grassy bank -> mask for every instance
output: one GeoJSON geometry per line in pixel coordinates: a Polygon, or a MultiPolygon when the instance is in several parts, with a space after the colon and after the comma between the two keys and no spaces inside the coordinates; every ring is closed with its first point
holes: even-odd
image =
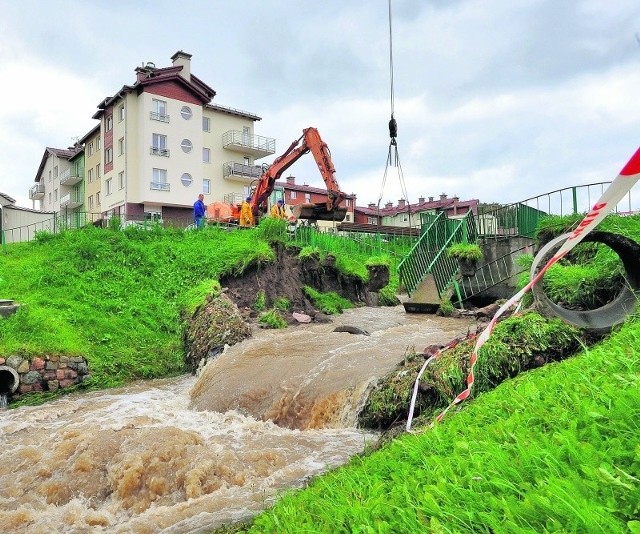
{"type": "Polygon", "coordinates": [[[627,532],[640,533],[640,350],[640,322],[635,319],[595,348],[572,359],[526,373],[477,398],[458,413],[448,415],[441,424],[418,435],[405,435],[370,455],[353,459],[348,465],[313,481],[307,489],[284,496],[275,506],[257,518],[249,532],[307,533],[352,532],[429,532],[440,533],[467,532],[533,533],[548,532],[627,532]]]}

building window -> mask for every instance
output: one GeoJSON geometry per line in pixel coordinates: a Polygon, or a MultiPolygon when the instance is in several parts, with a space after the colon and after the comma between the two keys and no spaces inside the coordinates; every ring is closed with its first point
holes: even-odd
{"type": "Polygon", "coordinates": [[[120,190],[125,188],[125,184],[124,171],[121,171],[118,176],[118,185],[120,190]]]}
{"type": "Polygon", "coordinates": [[[188,187],[192,184],[193,180],[191,175],[188,173],[183,173],[181,177],[181,182],[183,186],[188,187]]]}
{"type": "Polygon", "coordinates": [[[210,180],[208,179],[204,179],[203,182],[203,193],[208,194],[210,193],[210,180]]]}
{"type": "Polygon", "coordinates": [[[297,195],[297,192],[295,191],[291,191],[290,194],[290,199],[296,199],[297,195]]]}
{"type": "Polygon", "coordinates": [[[202,121],[203,127],[203,131],[208,132],[210,132],[210,118],[206,117],[203,117],[203,123],[202,121]]]}
{"type": "Polygon", "coordinates": [[[108,131],[112,130],[113,126],[113,116],[111,115],[107,117],[106,118],[106,131],[108,131]]]}
{"type": "Polygon", "coordinates": [[[125,108],[123,103],[119,108],[119,120],[120,122],[124,120],[125,116],[125,108]]]}
{"type": "Polygon", "coordinates": [[[346,199],[345,202],[346,207],[350,207],[351,205],[351,199],[346,199]]]}
{"type": "Polygon", "coordinates": [[[58,189],[55,189],[54,192],[54,201],[57,202],[58,200],[58,189]]]}
{"type": "Polygon", "coordinates": [[[308,203],[311,201],[311,194],[309,193],[305,193],[305,202],[308,203]]]}
{"type": "Polygon", "coordinates": [[[151,189],[153,190],[170,191],[169,185],[167,182],[167,169],[162,169],[154,168],[152,175],[151,189]]]}
{"type": "Polygon", "coordinates": [[[374,217],[367,217],[367,223],[370,224],[375,225],[376,223],[376,218],[374,217]]]}
{"type": "Polygon", "coordinates": [[[107,196],[111,195],[113,191],[112,188],[112,180],[111,178],[107,178],[105,182],[105,186],[106,190],[105,195],[107,196]]]}
{"type": "Polygon", "coordinates": [[[191,141],[187,139],[183,139],[181,145],[182,150],[186,153],[190,153],[192,150],[193,146],[191,141]]]}
{"type": "Polygon", "coordinates": [[[183,106],[180,112],[183,119],[188,120],[192,117],[192,111],[190,107],[188,106],[183,106]]]}
{"type": "Polygon", "coordinates": [[[118,151],[119,155],[123,155],[125,150],[124,137],[123,137],[118,140],[118,151]]]}
{"type": "Polygon", "coordinates": [[[93,153],[94,149],[94,143],[92,142],[91,141],[88,145],[88,154],[90,157],[93,153]]]}
{"type": "Polygon", "coordinates": [[[48,172],[48,181],[51,182],[52,178],[52,172],[50,169],[48,172]]]}
{"type": "Polygon", "coordinates": [[[100,206],[101,202],[100,197],[100,192],[97,192],[96,195],[96,205],[99,206],[100,206]]]}
{"type": "Polygon", "coordinates": [[[246,166],[250,165],[250,158],[248,156],[244,156],[243,161],[244,159],[244,165],[246,165],[246,166]]]}
{"type": "Polygon", "coordinates": [[[93,195],[90,195],[88,198],[88,203],[89,209],[93,209],[94,205],[94,199],[93,195]]]}
{"type": "Polygon", "coordinates": [[[163,122],[169,122],[169,116],[167,113],[167,108],[166,101],[156,99],[152,99],[152,110],[149,117],[153,120],[157,120],[163,122]]]}
{"type": "Polygon", "coordinates": [[[402,214],[401,217],[401,221],[404,222],[408,222],[408,214],[402,214]]]}
{"type": "Polygon", "coordinates": [[[210,149],[208,148],[203,148],[203,162],[208,163],[210,163],[210,149]]]}
{"type": "Polygon", "coordinates": [[[58,166],[54,166],[53,171],[53,177],[55,180],[58,176],[58,166]]]}
{"type": "Polygon", "coordinates": [[[100,150],[101,148],[101,138],[102,137],[98,136],[96,142],[96,150],[100,150]]]}
{"type": "Polygon", "coordinates": [[[88,168],[87,176],[88,182],[91,183],[93,182],[93,170],[91,167],[89,170],[88,168]]]}
{"type": "Polygon", "coordinates": [[[101,177],[101,168],[99,163],[97,166],[96,164],[96,180],[99,180],[101,177]]]}
{"type": "Polygon", "coordinates": [[[105,150],[105,164],[109,164],[110,163],[113,161],[113,149],[110,147],[105,150]]]}
{"type": "Polygon", "coordinates": [[[50,191],[48,194],[49,204],[53,203],[52,202],[52,194],[50,191]]]}
{"type": "Polygon", "coordinates": [[[169,151],[167,148],[167,136],[165,135],[153,133],[152,136],[152,141],[151,154],[169,157],[169,151]]]}

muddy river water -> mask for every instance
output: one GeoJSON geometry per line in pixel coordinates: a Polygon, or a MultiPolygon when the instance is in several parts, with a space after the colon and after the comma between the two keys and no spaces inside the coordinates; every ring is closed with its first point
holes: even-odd
{"type": "Polygon", "coordinates": [[[421,351],[427,345],[442,344],[467,331],[471,320],[438,318],[430,315],[407,315],[401,306],[393,308],[360,308],[346,311],[330,324],[308,324],[277,331],[256,330],[252,338],[232,347],[205,367],[201,375],[141,382],[124,388],[68,396],[42,406],[0,411],[0,533],[184,533],[207,532],[218,526],[248,518],[272,503],[282,490],[302,486],[310,477],[342,464],[378,438],[374,433],[355,428],[356,416],[371,385],[401,361],[407,349],[421,351]],[[370,336],[332,331],[339,325],[352,325],[367,331],[370,336]]]}

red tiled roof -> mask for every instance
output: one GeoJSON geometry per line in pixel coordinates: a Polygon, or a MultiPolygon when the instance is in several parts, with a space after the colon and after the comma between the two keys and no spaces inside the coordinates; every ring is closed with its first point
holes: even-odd
{"type": "Polygon", "coordinates": [[[85,149],[81,145],[73,149],[60,149],[48,147],[45,150],[35,178],[35,182],[40,182],[40,176],[43,170],[47,160],[50,155],[56,156],[60,158],[66,159],[70,159],[85,149]]]}

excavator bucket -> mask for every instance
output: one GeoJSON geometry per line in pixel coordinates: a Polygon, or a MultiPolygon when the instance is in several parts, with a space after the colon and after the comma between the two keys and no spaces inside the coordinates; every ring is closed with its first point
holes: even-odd
{"type": "Polygon", "coordinates": [[[299,204],[292,207],[292,215],[297,219],[303,219],[329,221],[334,221],[339,222],[343,221],[346,215],[347,209],[342,207],[338,207],[331,210],[327,209],[326,203],[306,203],[304,204],[299,204]]]}

